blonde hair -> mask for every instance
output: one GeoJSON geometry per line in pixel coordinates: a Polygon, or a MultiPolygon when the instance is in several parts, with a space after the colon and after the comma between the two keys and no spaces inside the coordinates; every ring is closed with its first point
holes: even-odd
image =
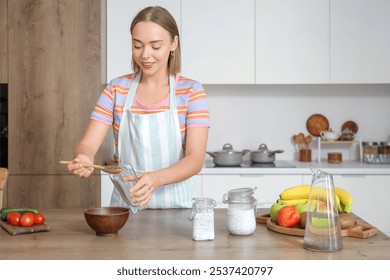
{"type": "MultiPolygon", "coordinates": [[[[168,69],[171,74],[175,74],[180,73],[181,69],[181,58],[180,43],[179,30],[177,26],[176,22],[172,15],[164,8],[159,6],[150,6],[142,10],[136,15],[131,24],[130,29],[131,35],[133,30],[133,29],[138,22],[149,21],[155,23],[159,25],[166,30],[167,30],[170,35],[172,43],[177,35],[177,47],[175,51],[169,56],[168,63],[168,69]]],[[[132,66],[135,72],[138,72],[140,69],[132,57],[132,66]]]]}

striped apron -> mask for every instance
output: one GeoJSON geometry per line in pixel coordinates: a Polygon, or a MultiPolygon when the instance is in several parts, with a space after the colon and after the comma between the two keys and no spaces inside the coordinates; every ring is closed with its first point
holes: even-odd
{"type": "MultiPolygon", "coordinates": [[[[178,162],[184,155],[182,145],[175,93],[175,80],[174,75],[170,75],[169,83],[170,85],[169,110],[162,112],[151,114],[132,114],[131,107],[142,75],[139,71],[131,85],[126,100],[120,125],[118,142],[119,162],[124,165],[129,163],[132,164],[137,173],[149,172],[168,167],[178,162]]],[[[146,207],[155,209],[174,208],[192,208],[192,198],[196,196],[196,190],[193,178],[181,182],[159,187],[153,194],[146,207]]],[[[119,193],[114,188],[111,200],[111,205],[128,207],[120,197],[119,193]]]]}

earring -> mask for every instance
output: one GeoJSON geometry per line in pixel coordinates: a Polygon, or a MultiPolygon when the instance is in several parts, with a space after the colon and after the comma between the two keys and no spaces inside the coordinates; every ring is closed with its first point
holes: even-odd
{"type": "Polygon", "coordinates": [[[174,56],[174,51],[171,51],[170,54],[173,58],[174,56]]]}

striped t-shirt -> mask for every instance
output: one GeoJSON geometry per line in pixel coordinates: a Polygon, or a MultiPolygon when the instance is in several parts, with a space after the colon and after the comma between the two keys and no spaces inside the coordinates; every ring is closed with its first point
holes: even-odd
{"type": "MultiPolygon", "coordinates": [[[[209,114],[208,106],[205,92],[203,87],[199,82],[178,75],[176,78],[176,96],[178,113],[183,149],[185,149],[186,137],[187,128],[200,127],[210,127],[209,114]]],[[[91,115],[91,119],[113,126],[113,132],[115,143],[115,153],[118,157],[118,138],[122,114],[129,88],[135,76],[134,73],[116,78],[110,81],[100,96],[94,110],[91,115]]],[[[131,109],[132,112],[138,114],[146,114],[162,112],[169,109],[169,94],[165,99],[158,104],[146,106],[139,103],[135,96],[131,109]]]]}

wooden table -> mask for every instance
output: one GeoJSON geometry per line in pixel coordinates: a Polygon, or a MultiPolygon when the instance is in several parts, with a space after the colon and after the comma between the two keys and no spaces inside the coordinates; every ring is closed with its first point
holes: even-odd
{"type": "Polygon", "coordinates": [[[136,259],[140,260],[157,259],[182,259],[186,260],[197,259],[201,260],[216,259],[224,260],[233,259],[260,259],[275,260],[296,259],[300,260],[313,259],[332,259],[367,260],[390,259],[390,238],[384,234],[380,232],[376,236],[366,239],[343,237],[343,250],[331,253],[315,252],[303,249],[303,237],[285,235],[268,230],[264,224],[257,224],[256,232],[249,236],[238,236],[230,235],[226,229],[226,209],[215,209],[215,239],[211,241],[192,241],[192,223],[189,219],[191,209],[179,210],[145,210],[130,216],[128,221],[117,237],[98,237],[89,227],[85,221],[82,209],[56,209],[54,210],[41,210],[45,214],[51,231],[11,236],[4,229],[0,229],[0,259],[16,260],[21,259],[71,260],[136,259]]]}

